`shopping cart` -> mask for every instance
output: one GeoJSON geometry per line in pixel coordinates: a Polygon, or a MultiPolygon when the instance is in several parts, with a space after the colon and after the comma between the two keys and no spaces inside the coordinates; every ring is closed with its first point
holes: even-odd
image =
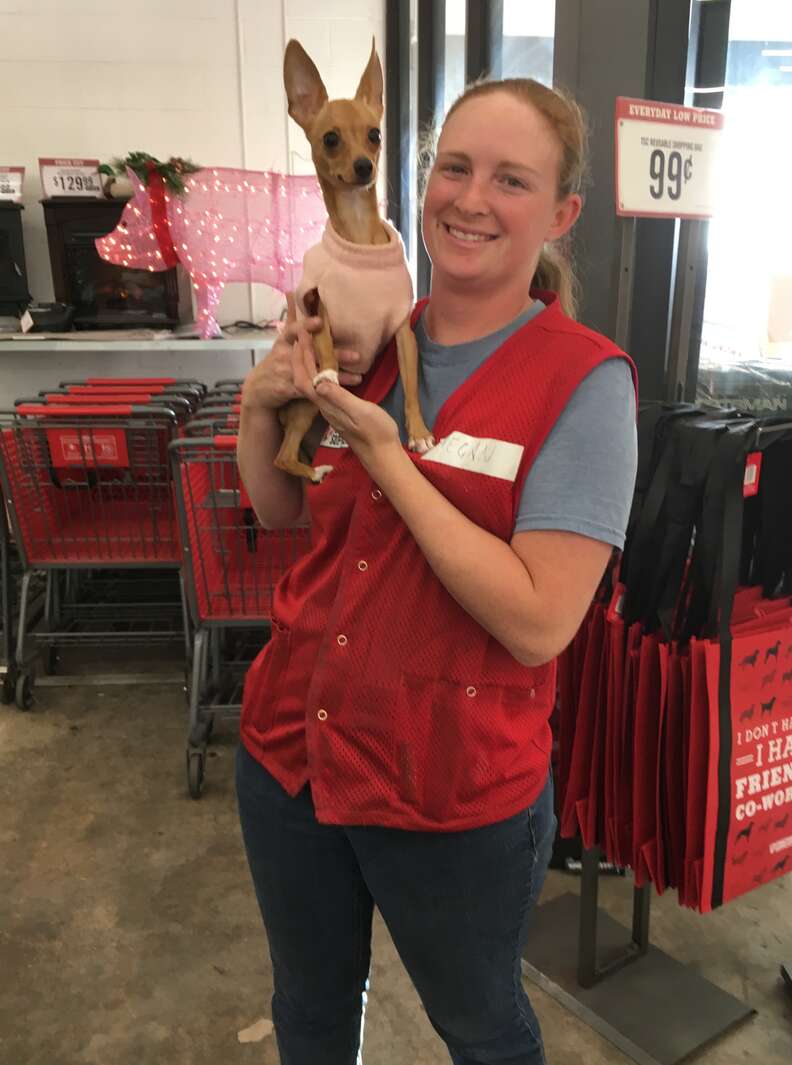
{"type": "Polygon", "coordinates": [[[12,412],[0,414],[0,472],[11,524],[23,568],[14,657],[17,703],[24,708],[32,703],[34,676],[26,645],[28,635],[46,645],[45,668],[52,671],[58,646],[80,642],[103,645],[181,639],[183,630],[177,573],[181,558],[167,447],[179,427],[179,417],[165,405],[64,405],[37,403],[20,405],[12,412]],[[172,571],[175,590],[173,616],[164,616],[161,590],[144,591],[127,574],[142,571],[172,571]],[[28,633],[31,582],[36,571],[47,572],[45,625],[43,631],[28,633]]]}
{"type": "Polygon", "coordinates": [[[185,390],[202,396],[206,394],[208,388],[203,382],[190,378],[156,377],[129,377],[123,378],[90,377],[82,379],[63,381],[59,382],[59,388],[85,387],[115,389],[122,391],[161,388],[169,390],[185,390]]]}
{"type": "Polygon", "coordinates": [[[183,577],[192,637],[191,676],[188,684],[189,726],[186,761],[189,794],[196,800],[201,795],[204,779],[207,743],[216,719],[235,719],[240,712],[245,672],[271,631],[272,594],[276,583],[309,545],[310,530],[305,527],[275,531],[264,530],[258,522],[239,476],[236,461],[236,436],[218,435],[179,439],[170,445],[183,550],[183,577]]]}
{"type": "Polygon", "coordinates": [[[11,548],[5,506],[0,506],[0,701],[5,704],[12,702],[15,696],[16,676],[15,666],[12,660],[12,621],[13,599],[11,580],[10,552],[11,548]]]}

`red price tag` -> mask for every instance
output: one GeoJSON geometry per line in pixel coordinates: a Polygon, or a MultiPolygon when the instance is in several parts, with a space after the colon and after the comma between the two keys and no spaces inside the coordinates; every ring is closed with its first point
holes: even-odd
{"type": "Polygon", "coordinates": [[[743,494],[745,498],[757,495],[759,488],[759,484],[762,456],[762,452],[753,452],[747,456],[744,476],[743,489],[743,494]]]}
{"type": "Polygon", "coordinates": [[[611,621],[615,621],[623,616],[623,610],[626,588],[623,583],[617,583],[614,589],[613,595],[606,616],[606,620],[611,621]]]}

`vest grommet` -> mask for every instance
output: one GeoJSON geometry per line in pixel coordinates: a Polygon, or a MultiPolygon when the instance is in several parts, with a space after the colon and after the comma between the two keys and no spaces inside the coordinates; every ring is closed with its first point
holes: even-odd
{"type": "Polygon", "coordinates": [[[382,492],[378,489],[374,489],[371,493],[371,498],[376,501],[380,500],[382,497],[382,492]]]}
{"type": "Polygon", "coordinates": [[[318,710],[317,716],[320,721],[324,721],[327,719],[328,715],[326,710],[322,708],[318,710]]]}
{"type": "Polygon", "coordinates": [[[361,572],[365,572],[368,568],[368,564],[365,560],[361,560],[357,563],[357,567],[361,572]]]}
{"type": "Polygon", "coordinates": [[[348,642],[347,636],[343,634],[339,634],[337,637],[337,643],[341,646],[346,646],[348,642]]]}
{"type": "Polygon", "coordinates": [[[475,697],[477,694],[477,690],[474,686],[469,686],[466,690],[466,694],[470,697],[475,697]]]}

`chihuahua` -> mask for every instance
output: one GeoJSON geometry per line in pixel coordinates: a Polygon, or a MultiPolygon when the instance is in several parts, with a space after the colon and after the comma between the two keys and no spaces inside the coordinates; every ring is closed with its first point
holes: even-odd
{"type": "MultiPolygon", "coordinates": [[[[308,139],[329,218],[322,242],[305,253],[302,280],[296,292],[298,315],[320,316],[323,326],[313,339],[320,366],[314,384],[325,378],[338,383],[338,364],[334,345],[359,351],[362,373],[367,372],[376,354],[396,335],[399,370],[405,395],[405,419],[410,449],[423,454],[434,445],[434,439],[424,422],[419,404],[417,344],[409,320],[412,303],[412,287],[401,240],[396,230],[380,217],[376,193],[377,168],[381,143],[380,125],[383,113],[383,78],[381,64],[374,44],[354,99],[330,100],[315,64],[297,41],[290,40],[284,54],[284,78],[289,114],[302,128],[308,139]]],[[[313,467],[301,460],[301,444],[318,412],[312,401],[300,399],[289,402],[278,412],[285,436],[274,464],[280,469],[318,483],[333,467],[313,467]]]]}

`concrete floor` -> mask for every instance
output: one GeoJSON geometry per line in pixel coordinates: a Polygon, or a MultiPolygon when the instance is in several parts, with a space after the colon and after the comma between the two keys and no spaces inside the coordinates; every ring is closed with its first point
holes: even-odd
{"type": "MultiPolygon", "coordinates": [[[[241,1044],[237,1034],[269,1015],[271,975],[265,941],[243,855],[232,788],[234,729],[221,730],[209,759],[205,797],[198,803],[186,798],[184,772],[185,715],[181,691],[174,685],[38,688],[35,709],[27,714],[0,705],[0,1065],[278,1065],[273,1035],[241,1044]]],[[[682,911],[671,894],[653,903],[653,942],[755,1007],[759,1016],[696,1058],[700,1065],[788,1065],[792,1060],[792,999],[782,990],[777,963],[792,958],[792,878],[787,877],[706,918],[682,911]]],[[[365,1050],[366,1065],[439,1065],[449,1060],[423,1012],[381,922],[377,923],[365,1050]]],[[[626,1063],[627,1059],[540,990],[528,986],[544,1029],[549,1065],[626,1063]]],[[[625,880],[604,880],[600,901],[619,921],[629,922],[630,890],[625,880]]],[[[576,878],[551,872],[543,898],[576,888],[576,878]]]]}

